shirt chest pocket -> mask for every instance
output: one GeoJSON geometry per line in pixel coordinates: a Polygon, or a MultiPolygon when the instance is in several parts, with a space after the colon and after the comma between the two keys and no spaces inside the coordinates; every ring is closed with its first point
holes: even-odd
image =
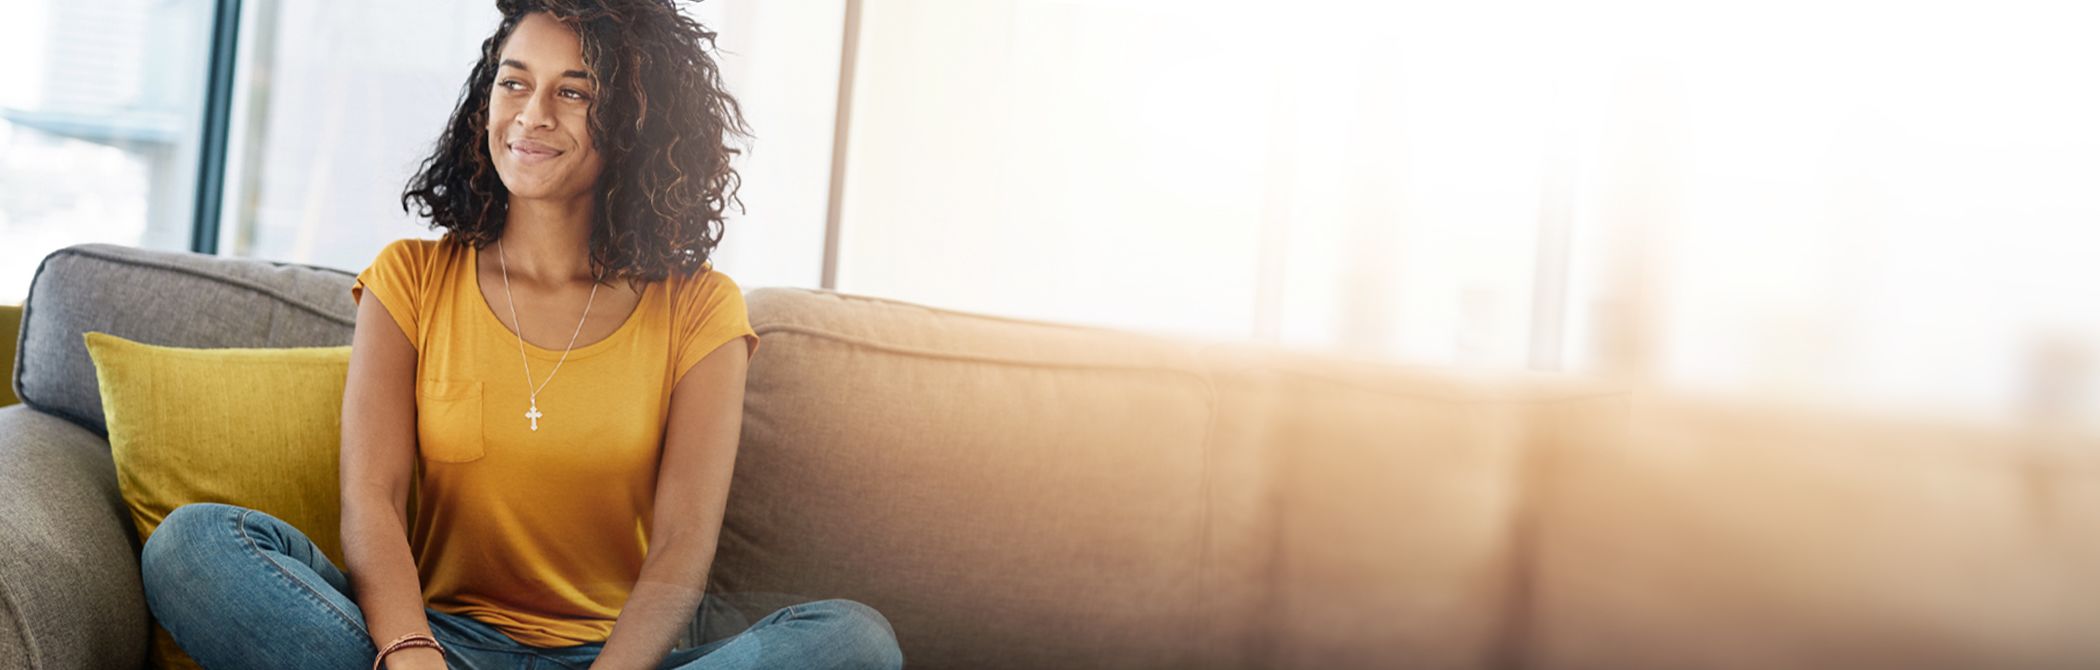
{"type": "Polygon", "coordinates": [[[418,442],[421,456],[430,462],[463,463],[478,460],[485,455],[482,412],[482,384],[478,381],[425,381],[418,388],[418,442]]]}

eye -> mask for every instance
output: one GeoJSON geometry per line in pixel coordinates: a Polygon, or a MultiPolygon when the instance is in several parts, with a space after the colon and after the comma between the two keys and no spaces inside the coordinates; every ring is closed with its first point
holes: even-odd
{"type": "Polygon", "coordinates": [[[507,90],[517,90],[510,85],[514,84],[522,85],[522,83],[514,79],[502,79],[497,82],[497,87],[506,89],[507,90]]]}
{"type": "Polygon", "coordinates": [[[579,100],[590,100],[589,96],[583,92],[575,89],[563,89],[562,94],[573,94],[572,99],[579,100]]]}

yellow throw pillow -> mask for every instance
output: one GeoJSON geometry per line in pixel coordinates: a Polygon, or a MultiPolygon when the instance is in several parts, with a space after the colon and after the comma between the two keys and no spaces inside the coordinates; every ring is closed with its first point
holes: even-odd
{"type": "MultiPolygon", "coordinates": [[[[141,542],[176,508],[192,502],[217,502],[244,506],[272,514],[305,532],[339,568],[344,565],[340,548],[338,458],[341,404],[350,348],[194,349],[150,345],[91,331],[83,336],[97,372],[112,453],[122,496],[141,542]]],[[[156,621],[150,668],[198,668],[156,621]]]]}
{"type": "Polygon", "coordinates": [[[12,405],[20,401],[12,389],[13,366],[16,358],[15,349],[19,335],[22,307],[18,305],[0,305],[0,364],[7,367],[6,383],[0,386],[0,406],[12,405]]]}

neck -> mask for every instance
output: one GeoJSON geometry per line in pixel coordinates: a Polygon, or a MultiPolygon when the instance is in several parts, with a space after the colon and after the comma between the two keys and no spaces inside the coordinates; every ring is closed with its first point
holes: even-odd
{"type": "Polygon", "coordinates": [[[504,231],[500,238],[502,252],[512,277],[553,286],[591,279],[589,260],[589,241],[594,204],[589,197],[560,201],[513,199],[508,209],[504,231]]]}

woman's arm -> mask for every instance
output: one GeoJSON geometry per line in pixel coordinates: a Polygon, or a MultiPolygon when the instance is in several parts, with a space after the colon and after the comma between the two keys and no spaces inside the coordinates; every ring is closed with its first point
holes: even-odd
{"type": "MultiPolygon", "coordinates": [[[[359,303],[344,394],[340,456],[341,537],[348,579],[375,645],[380,647],[408,632],[430,633],[419,577],[407,538],[407,501],[416,453],[415,371],[418,352],[373,293],[366,290],[359,303]]],[[[386,666],[393,669],[446,668],[436,649],[415,647],[387,655],[386,666]]]]}
{"type": "Polygon", "coordinates": [[[744,338],[736,338],[715,349],[690,369],[674,389],[653,504],[650,546],[636,585],[618,617],[610,638],[593,664],[593,670],[617,668],[656,668],[675,645],[681,629],[691,621],[702,599],[725,510],[740,433],[749,351],[744,338]]]}

